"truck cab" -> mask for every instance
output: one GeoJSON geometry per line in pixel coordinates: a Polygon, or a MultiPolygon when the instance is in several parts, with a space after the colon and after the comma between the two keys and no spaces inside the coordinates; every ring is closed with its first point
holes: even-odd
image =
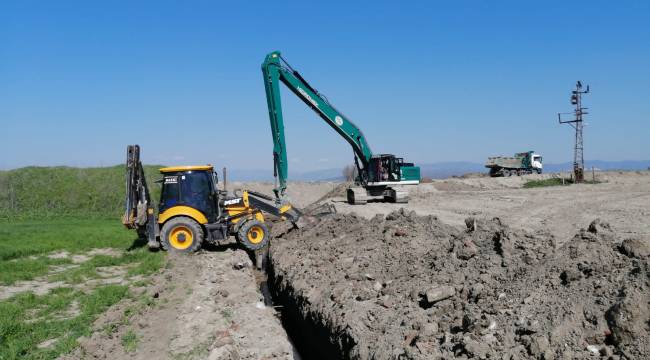
{"type": "Polygon", "coordinates": [[[543,173],[542,172],[543,166],[543,161],[542,156],[533,152],[530,156],[531,156],[531,168],[539,174],[543,173]]]}

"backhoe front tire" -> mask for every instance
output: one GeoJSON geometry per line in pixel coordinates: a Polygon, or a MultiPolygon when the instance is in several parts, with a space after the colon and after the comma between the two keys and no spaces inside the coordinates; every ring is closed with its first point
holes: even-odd
{"type": "Polygon", "coordinates": [[[163,225],[161,233],[161,244],[164,249],[171,252],[184,253],[191,253],[200,249],[203,241],[204,235],[202,228],[198,223],[189,217],[180,216],[171,219],[163,225]]]}
{"type": "Polygon", "coordinates": [[[237,241],[246,249],[252,251],[262,249],[268,245],[270,238],[270,234],[267,226],[263,223],[255,219],[251,219],[242,224],[237,233],[237,241]]]}

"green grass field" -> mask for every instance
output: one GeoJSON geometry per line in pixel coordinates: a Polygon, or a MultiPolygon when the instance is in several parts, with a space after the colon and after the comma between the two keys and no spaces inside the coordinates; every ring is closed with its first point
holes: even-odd
{"type": "MultiPolygon", "coordinates": [[[[53,359],[74,349],[80,336],[90,334],[93,323],[98,316],[112,305],[123,299],[133,297],[129,289],[130,285],[146,283],[146,277],[161,268],[165,262],[165,254],[149,252],[133,231],[126,230],[120,223],[125,196],[124,165],[100,168],[30,167],[0,172],[0,360],[17,359],[53,359]],[[33,290],[51,288],[36,295],[33,290]],[[88,253],[93,249],[105,249],[101,252],[88,253]]],[[[153,181],[160,177],[157,166],[145,166],[145,172],[154,202],[159,198],[159,186],[153,181]]],[[[136,339],[127,338],[124,343],[125,348],[132,349],[137,343],[136,339]]]]}
{"type": "MultiPolygon", "coordinates": [[[[92,324],[96,318],[110,306],[131,295],[129,285],[158,270],[164,263],[164,252],[153,253],[149,251],[133,232],[124,228],[117,217],[111,220],[87,219],[51,218],[47,220],[26,220],[15,222],[0,222],[0,289],[4,291],[13,286],[19,286],[26,281],[49,283],[60,281],[64,284],[41,296],[29,291],[21,292],[0,301],[0,360],[11,359],[52,359],[75,348],[79,336],[90,334],[92,324]],[[94,286],[83,286],[87,280],[102,279],[104,275],[98,269],[124,268],[124,282],[117,284],[101,284],[94,286]],[[88,256],[83,262],[73,263],[72,254],[83,255],[93,248],[113,248],[113,254],[88,256]],[[68,256],[47,257],[67,251],[68,256]],[[57,267],[64,270],[52,272],[57,267]]],[[[134,346],[132,342],[127,342],[128,347],[134,346]]]]}

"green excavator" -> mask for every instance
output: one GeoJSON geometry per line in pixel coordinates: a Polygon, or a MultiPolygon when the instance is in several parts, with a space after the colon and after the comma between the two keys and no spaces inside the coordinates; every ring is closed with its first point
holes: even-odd
{"type": "Polygon", "coordinates": [[[377,199],[401,203],[407,203],[409,198],[405,185],[417,185],[420,181],[420,168],[411,163],[404,162],[403,158],[390,154],[374,154],[362,132],[358,127],[339,111],[320,93],[283,59],[279,51],[268,53],[262,65],[268,108],[273,139],[274,175],[276,179],[275,195],[278,200],[286,198],[288,167],[279,82],[283,83],[298,97],[351,145],[354,153],[354,162],[357,170],[354,185],[347,188],[347,199],[350,204],[365,204],[368,200],[377,199]]]}

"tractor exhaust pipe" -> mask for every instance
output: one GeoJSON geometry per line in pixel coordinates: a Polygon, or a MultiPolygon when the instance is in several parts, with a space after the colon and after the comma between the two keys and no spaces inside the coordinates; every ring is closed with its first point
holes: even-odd
{"type": "Polygon", "coordinates": [[[224,167],[222,168],[223,178],[223,189],[227,194],[227,172],[226,167],[224,167]]]}

